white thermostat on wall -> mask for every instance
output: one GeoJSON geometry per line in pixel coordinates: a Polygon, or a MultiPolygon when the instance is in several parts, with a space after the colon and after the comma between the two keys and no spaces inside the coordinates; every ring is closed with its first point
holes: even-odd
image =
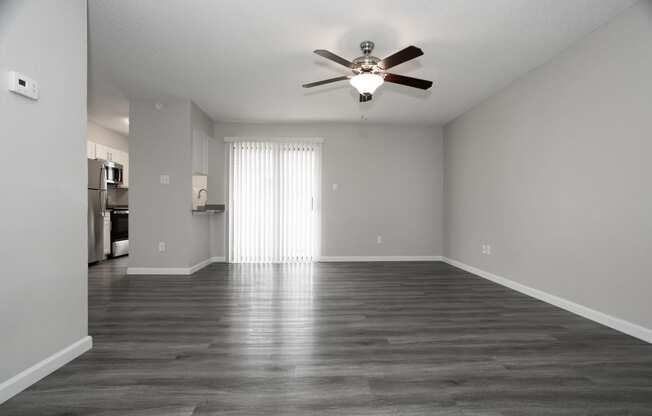
{"type": "Polygon", "coordinates": [[[39,92],[38,86],[36,82],[30,78],[25,76],[24,75],[14,71],[9,71],[9,90],[16,93],[27,97],[34,100],[38,100],[39,92]]]}

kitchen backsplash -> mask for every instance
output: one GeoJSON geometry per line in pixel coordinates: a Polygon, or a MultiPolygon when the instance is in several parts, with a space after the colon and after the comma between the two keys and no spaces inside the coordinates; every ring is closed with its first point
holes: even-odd
{"type": "Polygon", "coordinates": [[[107,193],[108,197],[108,206],[129,206],[128,193],[128,189],[120,188],[109,188],[107,193]]]}
{"type": "Polygon", "coordinates": [[[193,175],[192,180],[192,209],[197,209],[198,206],[204,206],[207,202],[207,175],[193,175]],[[200,193],[201,190],[204,190],[205,192],[200,193]]]}

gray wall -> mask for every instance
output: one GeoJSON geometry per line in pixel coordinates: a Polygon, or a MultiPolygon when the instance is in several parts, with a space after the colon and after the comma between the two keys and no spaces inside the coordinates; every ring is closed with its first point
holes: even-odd
{"type": "MultiPolygon", "coordinates": [[[[223,138],[231,136],[258,137],[320,137],[324,139],[322,161],[322,256],[436,256],[442,254],[442,196],[443,164],[442,137],[440,128],[383,125],[326,123],[294,124],[234,124],[216,123],[215,128],[215,141],[211,147],[209,187],[211,202],[221,203],[225,201],[225,163],[223,138]],[[383,244],[376,244],[376,235],[383,235],[383,244]],[[334,183],[340,185],[337,191],[331,190],[334,183]]],[[[225,214],[215,220],[212,246],[215,256],[224,256],[224,224],[225,214]]]]}
{"type": "Polygon", "coordinates": [[[128,141],[127,137],[121,134],[109,129],[89,120],[88,125],[87,134],[88,140],[119,150],[126,152],[129,152],[128,141]]]}
{"type": "MultiPolygon", "coordinates": [[[[195,265],[211,257],[210,244],[210,218],[213,216],[205,215],[196,215],[191,216],[190,259],[190,265],[195,265]]],[[[193,103],[191,103],[191,121],[190,142],[192,151],[192,130],[200,130],[210,137],[212,137],[213,131],[213,120],[209,117],[198,107],[193,103]]],[[[193,197],[190,188],[187,192],[188,198],[193,197]]],[[[191,161],[190,171],[192,175],[192,159],[191,161]]]]}
{"type": "Polygon", "coordinates": [[[0,2],[0,114],[2,121],[0,141],[4,144],[0,164],[0,187],[9,204],[3,204],[0,219],[0,257],[2,261],[0,302],[0,383],[87,336],[87,284],[86,211],[87,207],[86,124],[86,1],[45,2],[4,0],[0,2]],[[35,79],[40,84],[41,100],[33,101],[9,92],[6,87],[5,78],[8,70],[17,70],[35,79]],[[56,180],[52,180],[52,162],[56,163],[56,180]]]}
{"type": "Polygon", "coordinates": [[[652,195],[650,184],[652,176],[652,148],[650,116],[652,109],[652,2],[642,1],[541,68],[528,74],[498,94],[445,127],[445,256],[648,328],[652,328],[652,278],[652,195]],[[492,245],[492,256],[481,255],[481,246],[484,242],[492,245]]]}
{"type": "MultiPolygon", "coordinates": [[[[218,124],[214,124],[213,140],[209,141],[209,156],[208,199],[208,203],[219,204],[228,204],[227,195],[227,163],[225,150],[224,135],[220,131],[218,124]]],[[[210,216],[210,252],[212,257],[224,258],[226,261],[226,233],[227,213],[210,216]]]]}
{"type": "Polygon", "coordinates": [[[206,216],[195,216],[191,214],[192,200],[192,128],[203,129],[207,134],[211,134],[212,122],[201,110],[188,100],[133,100],[130,104],[130,134],[129,139],[130,161],[130,185],[129,194],[130,216],[130,251],[129,268],[187,268],[210,257],[209,220],[206,216]],[[160,178],[164,174],[170,176],[170,185],[160,185],[160,178]],[[158,241],[166,242],[166,252],[158,252],[158,241]],[[164,104],[160,110],[156,108],[156,101],[164,104]]]}
{"type": "Polygon", "coordinates": [[[162,101],[163,107],[159,111],[155,106],[155,101],[145,100],[141,101],[133,100],[130,104],[130,189],[129,193],[130,211],[130,250],[129,267],[187,267],[189,263],[191,188],[190,108],[190,102],[186,100],[174,100],[162,101]],[[170,185],[160,184],[160,175],[170,175],[170,185]],[[166,252],[158,252],[158,241],[166,242],[166,252]]]}

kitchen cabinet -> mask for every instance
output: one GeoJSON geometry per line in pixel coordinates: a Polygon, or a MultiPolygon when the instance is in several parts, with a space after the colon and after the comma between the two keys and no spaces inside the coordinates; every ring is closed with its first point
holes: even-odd
{"type": "Polygon", "coordinates": [[[208,175],[208,146],[210,137],[200,130],[193,130],[192,145],[192,166],[193,174],[200,175],[208,175]]]}
{"type": "Polygon", "coordinates": [[[96,149],[96,145],[94,142],[88,141],[87,142],[87,158],[90,159],[94,159],[96,158],[95,153],[96,149]]]}
{"type": "Polygon", "coordinates": [[[110,161],[114,161],[114,155],[116,151],[116,150],[104,145],[97,143],[95,145],[95,158],[97,159],[101,159],[110,161]]]}
{"type": "Polygon", "coordinates": [[[108,155],[108,151],[106,146],[99,144],[95,143],[95,158],[98,159],[109,160],[107,159],[108,155]]]}

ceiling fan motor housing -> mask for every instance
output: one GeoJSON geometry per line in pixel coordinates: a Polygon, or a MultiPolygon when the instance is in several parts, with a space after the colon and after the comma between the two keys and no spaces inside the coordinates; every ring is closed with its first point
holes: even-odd
{"type": "Polygon", "coordinates": [[[371,55],[371,53],[375,46],[373,42],[368,40],[361,42],[360,47],[363,53],[363,55],[354,59],[352,62],[354,65],[352,69],[354,73],[375,73],[380,72],[378,65],[380,59],[371,55]]]}
{"type": "Polygon", "coordinates": [[[374,42],[366,40],[366,41],[361,42],[360,47],[364,55],[369,55],[372,51],[373,50],[375,45],[374,42]]]}

